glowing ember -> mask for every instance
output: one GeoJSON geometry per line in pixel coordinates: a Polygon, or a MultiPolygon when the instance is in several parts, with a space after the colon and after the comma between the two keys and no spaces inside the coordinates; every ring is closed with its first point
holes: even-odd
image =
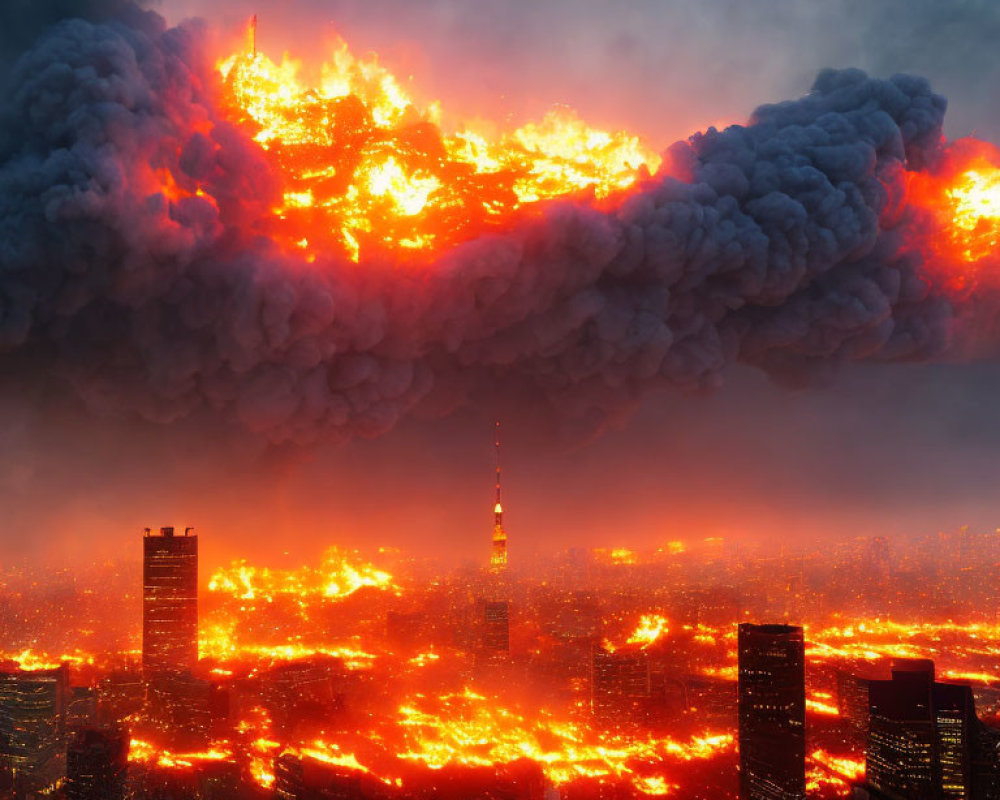
{"type": "Polygon", "coordinates": [[[217,64],[224,81],[226,107],[231,116],[267,150],[284,181],[283,198],[274,210],[274,239],[313,260],[319,251],[339,251],[358,261],[362,252],[414,252],[447,245],[504,221],[525,204],[586,190],[601,198],[632,185],[643,171],[655,171],[661,160],[632,136],[590,129],[569,110],[553,111],[540,122],[491,139],[468,129],[444,136],[439,128],[440,112],[435,104],[419,110],[393,76],[373,58],[356,59],[341,41],[323,67],[319,85],[309,87],[300,78],[298,65],[286,59],[277,65],[259,51],[230,56],[217,64]]]}

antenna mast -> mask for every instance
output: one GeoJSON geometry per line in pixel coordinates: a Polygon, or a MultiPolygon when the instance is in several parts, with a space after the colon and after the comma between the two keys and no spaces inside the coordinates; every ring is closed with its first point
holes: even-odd
{"type": "Polygon", "coordinates": [[[506,549],[507,539],[506,533],[503,527],[503,512],[501,502],[501,492],[500,443],[500,423],[498,419],[495,423],[494,433],[495,455],[495,499],[494,514],[495,520],[492,543],[492,551],[490,563],[490,570],[495,573],[502,573],[507,567],[507,553],[506,549]]]}

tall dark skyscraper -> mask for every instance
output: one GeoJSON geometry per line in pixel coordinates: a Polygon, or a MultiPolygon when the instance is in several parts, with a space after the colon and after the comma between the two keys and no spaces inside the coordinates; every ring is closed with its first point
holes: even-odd
{"type": "Polygon", "coordinates": [[[0,751],[5,766],[12,771],[18,794],[40,790],[53,785],[60,776],[65,745],[65,720],[69,695],[68,668],[64,665],[55,669],[39,670],[22,670],[14,668],[0,670],[0,751]]]}
{"type": "Polygon", "coordinates": [[[66,797],[70,800],[120,800],[124,799],[129,745],[129,735],[123,727],[110,728],[83,728],[75,731],[67,749],[67,764],[66,797]]]}
{"type": "Polygon", "coordinates": [[[481,646],[482,653],[488,657],[506,657],[509,653],[509,603],[505,600],[481,600],[480,610],[482,631],[481,646]]]}
{"type": "Polygon", "coordinates": [[[908,800],[996,800],[1000,795],[997,737],[978,720],[971,688],[963,685],[935,682],[934,663],[928,660],[897,660],[893,662],[891,680],[870,681],[870,725],[867,752],[867,788],[869,798],[904,798],[908,800]]]}
{"type": "Polygon", "coordinates": [[[162,527],[158,534],[146,529],[144,534],[143,581],[143,668],[146,675],[164,671],[186,671],[194,668],[198,658],[198,612],[197,608],[198,572],[198,540],[189,527],[182,535],[176,535],[173,527],[162,527]]]}
{"type": "Polygon", "coordinates": [[[591,685],[591,710],[595,717],[606,722],[633,720],[651,695],[650,670],[646,652],[638,648],[630,648],[611,651],[595,645],[591,655],[590,681],[591,685]]]}
{"type": "Polygon", "coordinates": [[[738,698],[741,800],[791,800],[805,797],[805,665],[803,632],[801,627],[785,625],[759,625],[744,623],[738,627],[738,698]]]}

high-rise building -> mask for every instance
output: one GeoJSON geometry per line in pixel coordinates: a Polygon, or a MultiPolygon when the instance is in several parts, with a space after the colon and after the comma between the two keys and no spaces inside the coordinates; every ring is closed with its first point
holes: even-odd
{"type": "Polygon", "coordinates": [[[634,720],[650,697],[650,671],[646,652],[639,648],[626,648],[615,650],[608,650],[595,645],[591,655],[591,710],[595,717],[605,722],[634,720]]]}
{"type": "Polygon", "coordinates": [[[503,600],[498,601],[484,601],[482,605],[482,634],[481,647],[483,652],[489,655],[506,656],[510,651],[509,636],[509,603],[503,600]]]}
{"type": "Polygon", "coordinates": [[[496,457],[495,498],[494,515],[495,521],[493,533],[490,566],[490,570],[495,573],[501,573],[505,571],[507,566],[507,536],[503,524],[503,512],[501,503],[500,466],[500,455],[499,420],[495,425],[495,449],[496,457]]]}
{"type": "Polygon", "coordinates": [[[870,678],[857,674],[852,670],[842,669],[837,671],[836,678],[838,711],[841,717],[848,725],[853,739],[861,745],[866,740],[869,724],[869,688],[870,678]]]}
{"type": "Polygon", "coordinates": [[[869,797],[914,800],[996,800],[1000,762],[996,737],[977,719],[972,691],[969,686],[936,682],[933,661],[900,659],[893,661],[890,680],[870,681],[870,723],[867,753],[867,793],[869,797]]]}
{"type": "Polygon", "coordinates": [[[786,625],[759,625],[744,623],[738,629],[738,700],[741,800],[792,800],[805,797],[805,667],[803,631],[801,627],[786,625]]]}
{"type": "Polygon", "coordinates": [[[21,792],[40,790],[52,785],[64,774],[65,719],[69,701],[68,667],[64,664],[56,669],[26,671],[13,666],[0,671],[0,747],[4,760],[13,773],[16,788],[21,792]]]}
{"type": "Polygon", "coordinates": [[[147,528],[144,533],[143,584],[143,669],[147,676],[160,671],[186,671],[195,668],[198,658],[198,613],[197,608],[198,540],[188,527],[182,535],[176,535],[173,527],[162,527],[157,535],[147,528]]]}
{"type": "Polygon", "coordinates": [[[106,728],[81,728],[74,732],[67,750],[67,765],[66,794],[67,800],[122,800],[125,795],[129,738],[127,731],[122,727],[115,726],[106,728]]]}

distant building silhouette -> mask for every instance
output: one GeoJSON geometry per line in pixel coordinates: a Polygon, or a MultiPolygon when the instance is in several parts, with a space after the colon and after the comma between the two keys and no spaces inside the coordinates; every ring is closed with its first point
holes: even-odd
{"type": "Polygon", "coordinates": [[[128,731],[123,727],[83,728],[74,731],[67,750],[66,800],[122,800],[125,796],[129,742],[128,731]]]}
{"type": "Polygon", "coordinates": [[[936,682],[932,660],[902,660],[893,661],[891,680],[872,680],[869,686],[870,708],[870,726],[867,751],[867,792],[858,792],[862,797],[915,800],[996,800],[1000,799],[1000,764],[997,747],[1000,742],[1000,734],[985,727],[976,717],[974,698],[970,686],[936,682]]]}
{"type": "Polygon", "coordinates": [[[853,670],[839,669],[836,674],[837,696],[837,705],[840,716],[848,725],[853,738],[857,744],[863,744],[867,737],[869,725],[869,685],[871,678],[856,674],[853,670]]]}
{"type": "Polygon", "coordinates": [[[613,651],[594,646],[591,661],[591,710],[595,717],[604,722],[633,720],[642,711],[650,696],[650,671],[646,652],[638,648],[627,648],[613,651]]]}
{"type": "Polygon", "coordinates": [[[506,656],[510,652],[509,631],[509,603],[503,599],[498,601],[484,601],[482,608],[482,650],[486,653],[506,656]]]}
{"type": "Polygon", "coordinates": [[[805,675],[804,640],[802,627],[786,625],[759,625],[744,623],[738,629],[738,699],[741,800],[793,800],[805,797],[805,675]]]}
{"type": "Polygon", "coordinates": [[[186,528],[183,535],[176,535],[173,527],[162,527],[157,534],[146,528],[143,539],[143,631],[142,656],[143,670],[147,677],[157,672],[193,670],[198,659],[198,609],[197,605],[198,555],[198,538],[186,528]]]}

